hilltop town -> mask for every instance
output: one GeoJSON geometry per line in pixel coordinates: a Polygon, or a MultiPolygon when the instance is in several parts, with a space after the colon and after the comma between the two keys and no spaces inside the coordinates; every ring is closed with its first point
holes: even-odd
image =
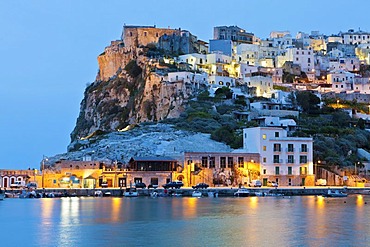
{"type": "Polygon", "coordinates": [[[125,187],[132,183],[142,183],[160,185],[173,180],[180,180],[189,187],[203,181],[210,185],[236,186],[260,179],[265,186],[271,180],[284,186],[315,186],[320,178],[330,185],[367,186],[369,135],[367,131],[370,108],[370,32],[350,30],[333,35],[326,35],[314,30],[310,34],[299,32],[294,36],[288,31],[271,31],[269,38],[261,38],[237,26],[214,26],[213,39],[205,42],[187,30],[164,28],[153,26],[131,26],[125,25],[120,40],[113,41],[98,57],[99,71],[95,81],[87,87],[75,128],[71,134],[71,142],[66,153],[43,159],[41,169],[21,171],[2,170],[1,186],[8,187],[16,181],[34,181],[44,188],[70,188],[125,187]],[[324,148],[329,142],[342,143],[352,134],[363,138],[363,143],[354,138],[352,143],[339,144],[341,151],[337,154],[324,148]],[[311,129],[325,126],[319,132],[311,129]]]}

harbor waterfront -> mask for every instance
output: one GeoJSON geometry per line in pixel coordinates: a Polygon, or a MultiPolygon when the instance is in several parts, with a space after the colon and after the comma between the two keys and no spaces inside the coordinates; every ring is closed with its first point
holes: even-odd
{"type": "MultiPolygon", "coordinates": [[[[257,192],[282,194],[288,196],[322,195],[327,193],[329,189],[336,190],[350,194],[357,194],[370,195],[370,188],[344,187],[335,186],[319,187],[315,186],[309,187],[302,187],[263,187],[259,188],[249,187],[247,188],[252,194],[257,192]]],[[[34,191],[39,194],[46,194],[53,193],[65,196],[94,196],[98,190],[104,194],[106,193],[112,196],[120,197],[124,195],[125,188],[108,188],[86,189],[75,188],[71,189],[59,188],[47,188],[43,189],[39,188],[34,191]]],[[[139,196],[150,196],[151,192],[155,191],[159,193],[169,193],[175,192],[183,196],[191,196],[194,189],[185,187],[180,188],[182,189],[168,189],[166,190],[162,188],[152,189],[137,189],[139,196]]],[[[234,196],[234,193],[238,191],[238,187],[211,187],[207,189],[201,189],[203,196],[207,196],[207,192],[217,192],[219,197],[230,197],[234,196]]],[[[26,190],[8,189],[6,193],[20,193],[26,190]]]]}
{"type": "Polygon", "coordinates": [[[210,198],[206,197],[200,198],[187,197],[173,198],[168,197],[162,198],[139,197],[135,198],[113,197],[101,198],[87,197],[44,198],[40,199],[6,199],[0,203],[0,216],[5,227],[0,232],[3,246],[168,246],[328,246],[334,244],[338,246],[369,246],[370,217],[369,210],[370,195],[350,195],[346,198],[325,198],[321,196],[261,197],[234,198],[228,197],[210,198]]]}

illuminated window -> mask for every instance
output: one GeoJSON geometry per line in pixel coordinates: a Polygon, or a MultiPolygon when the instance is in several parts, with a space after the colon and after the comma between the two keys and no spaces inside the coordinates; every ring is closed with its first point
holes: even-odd
{"type": "Polygon", "coordinates": [[[266,146],[263,146],[263,151],[266,151],[266,146]]]}
{"type": "Polygon", "coordinates": [[[263,140],[266,140],[267,136],[266,138],[266,134],[263,134],[262,136],[263,140]]]}
{"type": "Polygon", "coordinates": [[[238,157],[238,166],[239,168],[243,168],[244,166],[244,157],[238,157]]]}

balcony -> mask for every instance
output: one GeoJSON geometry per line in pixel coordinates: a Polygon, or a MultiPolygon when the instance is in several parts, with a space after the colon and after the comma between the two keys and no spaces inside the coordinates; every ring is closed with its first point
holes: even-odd
{"type": "Polygon", "coordinates": [[[273,152],[281,152],[281,148],[275,148],[274,147],[273,152]]]}
{"type": "Polygon", "coordinates": [[[310,149],[306,148],[301,149],[303,148],[301,148],[299,149],[301,153],[308,153],[308,150],[310,149]]]}
{"type": "Polygon", "coordinates": [[[288,152],[292,153],[296,150],[293,148],[286,148],[286,152],[288,152]]]}

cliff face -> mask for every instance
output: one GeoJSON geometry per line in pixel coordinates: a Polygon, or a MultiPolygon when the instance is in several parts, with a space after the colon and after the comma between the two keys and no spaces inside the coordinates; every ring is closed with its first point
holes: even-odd
{"type": "Polygon", "coordinates": [[[136,124],[141,122],[156,121],[168,118],[178,117],[184,109],[184,105],[192,94],[194,89],[185,85],[183,81],[171,82],[166,82],[163,77],[154,72],[155,65],[146,57],[143,48],[125,47],[121,41],[113,42],[98,58],[99,70],[96,81],[86,88],[80,108],[80,114],[77,120],[76,126],[71,135],[71,141],[86,137],[97,131],[110,132],[120,130],[131,124],[136,124]]]}

